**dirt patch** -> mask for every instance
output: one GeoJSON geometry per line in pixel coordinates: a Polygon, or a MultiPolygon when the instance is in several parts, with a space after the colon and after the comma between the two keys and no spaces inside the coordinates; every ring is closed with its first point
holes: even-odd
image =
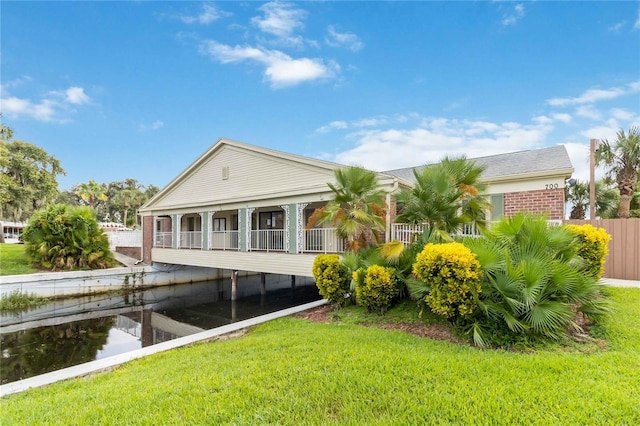
{"type": "MultiPolygon", "coordinates": [[[[466,342],[458,338],[453,334],[452,327],[448,324],[429,324],[402,322],[391,323],[377,323],[379,324],[370,323],[362,324],[363,326],[372,327],[377,327],[382,329],[400,331],[415,335],[424,338],[428,338],[441,341],[447,341],[458,344],[466,344],[466,342]]],[[[326,305],[306,311],[297,315],[300,318],[306,319],[310,321],[321,323],[330,323],[334,321],[334,313],[331,307],[326,305]]]]}

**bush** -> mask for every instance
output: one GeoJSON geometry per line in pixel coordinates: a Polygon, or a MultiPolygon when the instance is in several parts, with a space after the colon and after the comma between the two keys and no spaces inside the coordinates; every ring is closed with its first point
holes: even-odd
{"type": "Polygon", "coordinates": [[[316,257],[313,264],[312,271],[315,281],[320,293],[329,303],[341,306],[348,300],[349,295],[350,281],[349,273],[347,267],[342,264],[337,254],[324,254],[316,257]]]}
{"type": "Polygon", "coordinates": [[[611,238],[604,229],[595,227],[589,224],[579,225],[568,224],[564,226],[571,234],[577,237],[578,243],[577,254],[587,263],[587,272],[598,281],[604,272],[605,259],[608,254],[608,243],[611,238]]]}
{"type": "Polygon", "coordinates": [[[107,236],[98,225],[93,209],[86,207],[74,207],[66,205],[57,204],[35,212],[32,216],[23,234],[26,253],[31,263],[52,270],[69,270],[81,268],[96,269],[102,269],[114,266],[116,263],[110,250],[107,236]]]}
{"type": "Polygon", "coordinates": [[[433,312],[448,318],[464,317],[472,314],[476,308],[476,295],[481,291],[480,282],[480,265],[475,256],[467,247],[460,243],[453,242],[444,244],[427,244],[417,256],[413,271],[417,278],[429,285],[431,289],[424,300],[433,312]]]}
{"type": "Polygon", "coordinates": [[[376,265],[372,265],[365,269],[361,268],[355,272],[353,278],[356,283],[356,300],[358,304],[366,307],[369,312],[376,312],[380,314],[384,314],[390,306],[393,299],[398,293],[395,271],[393,268],[376,265]]]}
{"type": "Polygon", "coordinates": [[[476,255],[483,269],[482,290],[478,302],[479,309],[473,317],[469,329],[476,344],[483,346],[490,343],[492,330],[505,329],[501,326],[496,327],[495,322],[504,322],[511,333],[533,340],[546,337],[557,341],[566,336],[569,329],[580,329],[575,320],[577,310],[592,318],[596,318],[609,312],[607,302],[602,296],[601,287],[592,276],[575,267],[577,256],[574,236],[564,227],[549,227],[544,218],[520,214],[510,218],[506,218],[495,224],[486,236],[466,243],[476,255]]]}

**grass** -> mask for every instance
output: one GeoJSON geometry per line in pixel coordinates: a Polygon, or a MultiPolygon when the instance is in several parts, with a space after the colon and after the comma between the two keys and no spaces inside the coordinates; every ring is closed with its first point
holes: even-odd
{"type": "Polygon", "coordinates": [[[34,268],[29,265],[25,251],[25,246],[22,244],[0,244],[0,275],[10,275],[29,274],[38,272],[38,269],[34,268]]]}
{"type": "Polygon", "coordinates": [[[20,311],[46,304],[48,301],[46,298],[38,296],[34,294],[23,294],[18,290],[17,290],[7,295],[3,295],[0,299],[0,312],[7,311],[20,311]]]}
{"type": "Polygon", "coordinates": [[[155,425],[192,424],[398,424],[557,424],[605,425],[640,424],[640,289],[616,289],[609,290],[617,310],[604,329],[610,344],[607,350],[587,354],[575,351],[541,350],[531,353],[479,350],[471,347],[424,339],[404,333],[357,325],[360,319],[334,324],[318,324],[295,318],[285,318],[255,327],[242,338],[199,344],[134,361],[112,372],[63,382],[4,398],[0,402],[0,423],[5,424],[151,424],[155,425]]]}

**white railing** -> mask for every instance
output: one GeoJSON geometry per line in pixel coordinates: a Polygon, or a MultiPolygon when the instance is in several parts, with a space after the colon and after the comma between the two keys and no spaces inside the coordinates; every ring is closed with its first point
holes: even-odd
{"type": "Polygon", "coordinates": [[[112,250],[116,247],[142,247],[142,230],[130,230],[122,231],[106,232],[109,241],[109,245],[112,250]]]}
{"type": "Polygon", "coordinates": [[[155,237],[154,243],[154,247],[165,248],[171,248],[173,240],[171,232],[156,232],[155,237]]]}
{"type": "Polygon", "coordinates": [[[345,242],[337,236],[335,228],[316,228],[305,230],[302,252],[317,253],[343,253],[345,250],[345,242]]]}
{"type": "MultiPolygon", "coordinates": [[[[391,239],[400,241],[405,245],[409,245],[417,238],[419,238],[423,231],[428,228],[426,224],[412,224],[394,223],[391,227],[391,239]]],[[[463,224],[461,230],[454,234],[456,236],[460,236],[479,237],[481,234],[475,224],[463,224]]],[[[564,222],[561,220],[547,220],[547,226],[561,226],[564,222]]],[[[490,227],[493,222],[488,222],[486,226],[490,227]]]]}
{"type": "Polygon", "coordinates": [[[180,248],[191,249],[195,248],[200,249],[202,248],[202,231],[189,231],[185,232],[180,232],[180,248]]]}
{"type": "Polygon", "coordinates": [[[253,251],[285,251],[285,239],[286,237],[284,229],[271,229],[269,230],[251,230],[251,245],[250,249],[253,251]]]}
{"type": "Polygon", "coordinates": [[[211,231],[209,237],[209,243],[210,249],[215,250],[239,250],[239,235],[238,231],[211,231]]]}

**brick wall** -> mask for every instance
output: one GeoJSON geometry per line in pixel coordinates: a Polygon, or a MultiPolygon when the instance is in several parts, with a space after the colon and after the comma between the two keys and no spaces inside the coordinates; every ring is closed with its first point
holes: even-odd
{"type": "Polygon", "coordinates": [[[504,216],[512,216],[519,212],[526,212],[540,214],[547,214],[550,220],[559,219],[563,219],[564,215],[564,188],[549,190],[541,190],[507,193],[504,194],[504,216]]]}
{"type": "Polygon", "coordinates": [[[154,226],[155,226],[154,216],[144,216],[142,219],[143,236],[142,257],[145,264],[151,264],[151,249],[153,245],[154,226]]]}

